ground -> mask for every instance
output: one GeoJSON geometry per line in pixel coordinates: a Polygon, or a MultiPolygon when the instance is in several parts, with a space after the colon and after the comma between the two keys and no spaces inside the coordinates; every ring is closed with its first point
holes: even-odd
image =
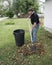
{"type": "Polygon", "coordinates": [[[24,29],[26,33],[25,34],[25,44],[27,44],[32,43],[30,41],[30,37],[29,30],[27,22],[28,22],[27,19],[7,19],[5,20],[0,22],[0,65],[52,65],[52,40],[49,36],[48,38],[48,34],[52,35],[52,34],[51,34],[44,30],[43,26],[41,27],[40,28],[38,34],[38,38],[37,42],[39,42],[43,44],[44,44],[45,50],[45,54],[44,55],[40,55],[40,57],[38,54],[34,54],[29,56],[25,56],[21,54],[20,54],[17,52],[19,48],[19,47],[16,46],[14,37],[13,32],[14,30],[20,28],[20,29],[24,29]]]}

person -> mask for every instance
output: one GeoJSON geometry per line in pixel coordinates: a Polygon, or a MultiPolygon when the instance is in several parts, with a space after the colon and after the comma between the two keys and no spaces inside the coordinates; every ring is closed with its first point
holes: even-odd
{"type": "Polygon", "coordinates": [[[39,29],[39,15],[38,17],[37,13],[35,13],[33,9],[30,8],[28,11],[29,17],[31,19],[32,29],[32,33],[31,31],[32,35],[31,33],[32,38],[32,42],[33,44],[37,42],[37,33],[39,29]]]}

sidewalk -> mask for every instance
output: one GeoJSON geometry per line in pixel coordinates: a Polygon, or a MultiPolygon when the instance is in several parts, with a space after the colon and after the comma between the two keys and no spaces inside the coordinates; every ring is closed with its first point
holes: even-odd
{"type": "Polygon", "coordinates": [[[1,21],[8,18],[9,17],[2,17],[4,18],[0,18],[0,22],[1,21]]]}

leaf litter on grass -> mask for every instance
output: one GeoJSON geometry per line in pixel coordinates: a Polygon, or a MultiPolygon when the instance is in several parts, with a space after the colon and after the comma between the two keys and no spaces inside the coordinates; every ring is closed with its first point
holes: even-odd
{"type": "Polygon", "coordinates": [[[43,55],[45,53],[44,46],[42,43],[36,43],[34,44],[28,44],[23,46],[18,49],[18,53],[21,53],[23,55],[29,55],[36,54],[43,55]]]}

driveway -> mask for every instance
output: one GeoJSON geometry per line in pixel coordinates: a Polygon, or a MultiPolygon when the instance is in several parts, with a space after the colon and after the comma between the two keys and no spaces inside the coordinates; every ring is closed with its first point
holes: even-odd
{"type": "Polygon", "coordinates": [[[0,18],[0,22],[1,21],[8,18],[9,17],[2,17],[4,18],[0,18]]]}

